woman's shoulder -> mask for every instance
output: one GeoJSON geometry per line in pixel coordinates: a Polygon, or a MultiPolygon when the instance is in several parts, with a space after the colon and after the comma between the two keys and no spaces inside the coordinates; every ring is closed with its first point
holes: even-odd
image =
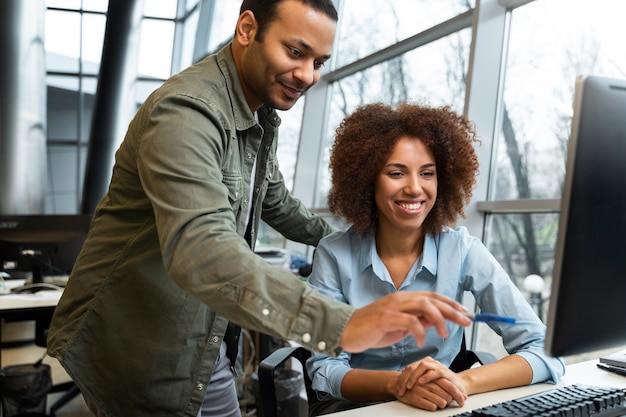
{"type": "Polygon", "coordinates": [[[360,247],[373,240],[373,236],[370,233],[362,234],[358,232],[352,227],[348,227],[348,228],[333,232],[321,239],[317,247],[323,247],[332,250],[337,250],[344,248],[360,247]]]}
{"type": "Polygon", "coordinates": [[[443,230],[437,235],[442,239],[470,240],[474,240],[478,238],[472,235],[471,235],[467,227],[463,226],[458,226],[454,227],[444,226],[443,230]]]}

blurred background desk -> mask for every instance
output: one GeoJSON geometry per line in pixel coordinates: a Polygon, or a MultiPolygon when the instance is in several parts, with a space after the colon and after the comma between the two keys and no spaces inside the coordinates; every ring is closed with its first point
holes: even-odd
{"type": "MultiPolygon", "coordinates": [[[[60,290],[43,290],[35,293],[11,294],[6,294],[0,295],[0,344],[2,344],[2,327],[5,322],[28,321],[35,321],[35,329],[34,342],[39,346],[46,347],[46,342],[47,330],[49,326],[52,315],[62,293],[60,290]]],[[[9,287],[16,287],[24,284],[23,280],[11,280],[5,281],[5,285],[9,287]]],[[[0,367],[2,364],[2,358],[0,349],[0,367]]]]}
{"type": "Polygon", "coordinates": [[[412,407],[398,401],[389,402],[327,415],[334,417],[390,417],[429,416],[433,417],[452,416],[463,412],[517,398],[562,386],[576,384],[589,385],[607,387],[626,388],[626,377],[598,369],[596,365],[599,361],[595,359],[566,366],[566,375],[557,385],[547,384],[539,384],[478,394],[470,396],[463,408],[451,407],[434,412],[422,410],[412,407]]]}

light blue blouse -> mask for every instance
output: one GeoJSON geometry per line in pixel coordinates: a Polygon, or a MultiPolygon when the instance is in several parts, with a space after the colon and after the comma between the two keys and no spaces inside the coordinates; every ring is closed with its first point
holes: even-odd
{"type": "MultiPolygon", "coordinates": [[[[490,327],[501,336],[506,350],[524,357],[533,369],[533,383],[548,381],[554,383],[565,373],[563,359],[551,357],[544,352],[545,327],[508,275],[480,240],[470,235],[465,227],[454,229],[448,228],[436,236],[428,235],[425,240],[423,254],[412,267],[398,291],[433,291],[462,302],[464,293],[468,291],[473,294],[481,311],[515,317],[516,324],[489,323],[490,327]]],[[[309,284],[324,294],[359,308],[396,290],[389,274],[377,253],[373,233],[363,237],[352,229],[336,232],[321,240],[314,256],[313,271],[308,280],[309,284]]],[[[420,349],[411,335],[389,347],[368,350],[357,354],[342,353],[335,359],[317,353],[308,361],[307,368],[320,399],[331,397],[342,399],[341,382],[346,373],[353,368],[380,370],[400,370],[409,364],[429,356],[449,366],[460,349],[463,328],[447,321],[448,337],[443,340],[433,328],[427,330],[425,345],[420,349]]]]}

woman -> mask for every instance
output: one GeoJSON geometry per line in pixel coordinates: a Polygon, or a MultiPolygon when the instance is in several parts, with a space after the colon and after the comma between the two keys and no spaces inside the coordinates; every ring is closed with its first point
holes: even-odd
{"type": "Polygon", "coordinates": [[[318,395],[311,403],[310,415],[318,415],[371,403],[397,399],[425,410],[437,410],[455,402],[461,406],[470,394],[546,381],[555,382],[565,373],[562,359],[546,356],[543,347],[545,327],[504,270],[481,242],[462,227],[453,228],[458,216],[464,216],[464,206],[469,202],[479,166],[474,146],[477,140],[473,124],[447,107],[435,108],[413,104],[401,104],[397,109],[378,103],[361,107],[340,124],[331,155],[332,184],[327,201],[331,212],[352,225],[348,230],[334,233],[321,240],[316,252],[309,284],[334,299],[360,307],[388,294],[400,291],[437,292],[462,302],[464,292],[472,292],[481,311],[516,317],[516,324],[490,323],[490,327],[501,336],[509,355],[491,364],[455,373],[448,368],[461,346],[463,327],[448,323],[448,338],[442,338],[432,331],[427,331],[424,345],[420,348],[410,337],[388,348],[370,349],[358,354],[341,353],[336,359],[315,354],[306,365],[318,395]]]}

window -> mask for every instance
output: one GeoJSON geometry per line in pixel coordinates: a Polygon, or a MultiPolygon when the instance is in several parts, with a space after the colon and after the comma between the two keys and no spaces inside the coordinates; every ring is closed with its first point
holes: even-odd
{"type": "MultiPolygon", "coordinates": [[[[626,10],[626,4],[620,0],[604,1],[601,8],[585,0],[553,0],[533,2],[512,12],[501,114],[501,127],[496,139],[495,167],[490,196],[490,200],[516,200],[559,199],[561,194],[572,113],[574,86],[577,75],[591,73],[623,78],[626,74],[626,58],[621,41],[626,35],[626,29],[619,18],[626,10]]],[[[516,282],[531,274],[539,274],[549,282],[551,277],[558,215],[524,214],[495,214],[490,217],[485,233],[485,241],[516,282]]]]}
{"type": "Polygon", "coordinates": [[[432,27],[474,7],[474,1],[456,0],[395,0],[391,1],[369,0],[344,0],[339,10],[340,17],[336,52],[332,54],[336,56],[335,67],[341,67],[432,27]]]}

